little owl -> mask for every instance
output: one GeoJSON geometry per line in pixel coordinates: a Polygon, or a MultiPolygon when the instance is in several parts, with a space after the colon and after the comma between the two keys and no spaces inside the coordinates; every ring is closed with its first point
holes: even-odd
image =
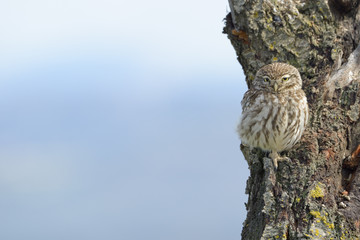
{"type": "Polygon", "coordinates": [[[302,80],[299,71],[294,67],[288,64],[282,63],[273,63],[263,67],[257,72],[250,88],[245,94],[241,103],[242,107],[242,115],[237,130],[243,145],[262,149],[264,151],[271,152],[269,156],[273,159],[275,168],[277,168],[277,161],[281,159],[278,153],[291,148],[299,141],[304,131],[308,118],[308,106],[306,96],[302,89],[302,80]]]}

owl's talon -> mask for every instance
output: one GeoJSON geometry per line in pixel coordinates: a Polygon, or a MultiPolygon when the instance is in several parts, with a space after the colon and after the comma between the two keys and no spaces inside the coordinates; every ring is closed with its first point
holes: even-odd
{"type": "Polygon", "coordinates": [[[273,152],[270,153],[269,156],[273,161],[275,169],[279,168],[278,167],[278,159],[279,161],[281,157],[280,157],[278,153],[273,151],[273,152]]]}
{"type": "Polygon", "coordinates": [[[281,161],[289,161],[291,160],[287,157],[282,157],[276,152],[271,152],[269,155],[269,156],[273,161],[275,169],[279,168],[278,167],[278,162],[281,161]]]}

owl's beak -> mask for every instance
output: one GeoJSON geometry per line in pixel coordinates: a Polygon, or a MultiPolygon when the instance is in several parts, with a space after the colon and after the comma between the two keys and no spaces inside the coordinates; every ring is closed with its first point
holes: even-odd
{"type": "Polygon", "coordinates": [[[276,83],[274,83],[274,89],[276,93],[278,89],[278,84],[276,83]]]}

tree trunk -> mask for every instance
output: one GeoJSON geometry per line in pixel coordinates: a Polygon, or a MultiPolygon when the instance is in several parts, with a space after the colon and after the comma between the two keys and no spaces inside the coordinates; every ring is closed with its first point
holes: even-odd
{"type": "Polygon", "coordinates": [[[285,153],[291,160],[280,162],[277,170],[273,169],[271,162],[260,150],[252,150],[241,145],[241,149],[249,164],[250,174],[247,184],[246,192],[249,196],[247,207],[248,214],[243,228],[242,239],[351,239],[360,239],[360,176],[358,167],[360,158],[360,92],[359,88],[360,76],[360,15],[358,11],[359,0],[314,0],[310,1],[300,0],[230,0],[231,13],[226,17],[226,25],[224,30],[235,49],[246,76],[246,81],[249,86],[259,68],[266,64],[278,61],[288,63],[298,68],[303,80],[303,87],[308,99],[310,111],[310,119],[301,141],[292,150],[285,153]]]}

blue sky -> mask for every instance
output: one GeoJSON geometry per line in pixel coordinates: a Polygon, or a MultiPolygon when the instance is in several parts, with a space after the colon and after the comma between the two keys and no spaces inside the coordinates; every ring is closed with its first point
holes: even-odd
{"type": "Polygon", "coordinates": [[[5,240],[116,239],[136,240],[145,239],[163,240],[222,239],[239,239],[246,213],[244,203],[247,199],[245,185],[249,172],[239,149],[240,142],[234,132],[241,111],[240,102],[246,87],[242,71],[229,40],[222,33],[223,21],[228,9],[226,1],[184,1],[171,3],[167,1],[77,0],[60,1],[44,0],[14,0],[2,4],[0,11],[0,28],[2,35],[0,42],[0,192],[0,238],[5,240]]]}

